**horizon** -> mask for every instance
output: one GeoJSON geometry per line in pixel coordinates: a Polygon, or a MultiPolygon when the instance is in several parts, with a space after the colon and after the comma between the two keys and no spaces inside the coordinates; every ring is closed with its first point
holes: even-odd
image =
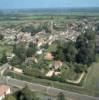
{"type": "Polygon", "coordinates": [[[72,9],[77,8],[98,8],[99,6],[99,0],[76,0],[74,3],[74,0],[68,0],[70,1],[64,0],[1,0],[0,3],[0,7],[1,11],[3,9],[56,9],[54,8],[58,9],[62,9],[66,8],[64,9],[69,9],[74,8],[72,9]]]}
{"type": "Polygon", "coordinates": [[[65,8],[67,7],[63,8],[52,8],[48,7],[50,8],[16,8],[10,9],[12,8],[6,9],[0,9],[1,11],[4,10],[68,10],[66,11],[71,10],[88,10],[86,9],[95,10],[99,10],[99,7],[69,7],[65,8]]]}

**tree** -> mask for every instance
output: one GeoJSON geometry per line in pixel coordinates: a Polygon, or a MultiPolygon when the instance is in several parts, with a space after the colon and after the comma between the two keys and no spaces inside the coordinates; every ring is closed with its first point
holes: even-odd
{"type": "Polygon", "coordinates": [[[35,93],[31,92],[27,85],[22,89],[22,90],[17,93],[17,99],[20,100],[40,100],[36,95],[35,93]]]}
{"type": "Polygon", "coordinates": [[[25,74],[29,76],[38,77],[43,77],[43,73],[41,72],[42,71],[36,68],[32,68],[28,69],[30,68],[25,68],[24,70],[24,74],[25,74]]]}
{"type": "Polygon", "coordinates": [[[34,55],[33,48],[29,47],[28,47],[26,51],[26,56],[28,57],[32,57],[33,53],[34,55]]]}
{"type": "Polygon", "coordinates": [[[86,47],[87,45],[88,40],[87,39],[84,35],[85,34],[80,34],[82,35],[79,35],[77,39],[75,44],[77,49],[81,48],[82,47],[86,47]]]}
{"type": "Polygon", "coordinates": [[[26,51],[26,56],[29,57],[33,57],[31,56],[35,54],[37,49],[36,50],[36,45],[34,43],[30,42],[29,45],[29,46],[26,51]]]}
{"type": "Polygon", "coordinates": [[[0,61],[1,61],[2,64],[7,63],[8,59],[7,61],[7,58],[5,51],[2,56],[0,61]]]}
{"type": "Polygon", "coordinates": [[[95,56],[93,50],[92,52],[91,48],[81,48],[78,53],[76,57],[76,61],[79,63],[90,65],[94,60],[95,59],[94,56],[95,56]]]}
{"type": "Polygon", "coordinates": [[[23,61],[24,61],[26,57],[26,54],[25,45],[22,43],[18,44],[13,46],[13,53],[15,53],[15,55],[21,59],[23,61]]]}
{"type": "Polygon", "coordinates": [[[76,73],[88,72],[87,71],[87,66],[82,64],[79,64],[75,63],[74,65],[75,69],[74,69],[76,73]]]}
{"type": "Polygon", "coordinates": [[[76,58],[77,51],[73,42],[69,42],[64,50],[64,53],[66,61],[70,62],[74,62],[75,60],[75,56],[76,58]]]}
{"type": "Polygon", "coordinates": [[[6,95],[4,99],[2,100],[16,100],[16,98],[14,96],[10,95],[6,95]]]}
{"type": "Polygon", "coordinates": [[[52,52],[53,55],[55,60],[59,60],[64,61],[65,59],[64,51],[65,43],[66,42],[58,40],[54,42],[57,44],[57,48],[55,52],[52,52]]]}
{"type": "Polygon", "coordinates": [[[60,92],[57,97],[57,100],[65,100],[65,97],[63,93],[61,92],[60,92]]]}
{"type": "Polygon", "coordinates": [[[59,60],[59,59],[63,61],[64,61],[65,57],[64,55],[63,48],[58,46],[56,52],[53,52],[53,55],[55,60],[59,60]]]}
{"type": "Polygon", "coordinates": [[[65,82],[67,77],[66,70],[64,68],[61,73],[61,78],[63,82],[65,82]]]}
{"type": "Polygon", "coordinates": [[[77,53],[77,49],[75,48],[75,44],[71,41],[66,44],[65,42],[65,45],[62,41],[62,43],[58,43],[57,50],[54,52],[53,53],[55,59],[58,60],[64,61],[73,62],[75,61],[75,58],[77,53]]]}
{"type": "Polygon", "coordinates": [[[52,26],[48,23],[50,22],[46,22],[42,24],[42,29],[43,29],[48,33],[52,32],[51,31],[50,26],[52,26]]]}
{"type": "Polygon", "coordinates": [[[89,40],[94,40],[95,38],[95,33],[90,29],[91,30],[86,30],[85,35],[84,33],[84,37],[85,37],[89,40]]]}
{"type": "Polygon", "coordinates": [[[76,62],[79,63],[90,65],[94,60],[95,62],[95,54],[96,56],[95,51],[95,32],[94,34],[91,30],[87,30],[86,33],[82,34],[77,38],[76,43],[76,47],[78,50],[78,52],[76,56],[76,62]]]}
{"type": "Polygon", "coordinates": [[[12,66],[19,65],[21,64],[21,60],[18,56],[14,56],[16,57],[13,57],[13,59],[11,59],[10,63],[12,66]]]}
{"type": "Polygon", "coordinates": [[[42,31],[43,27],[42,28],[42,24],[38,25],[32,25],[24,27],[20,30],[23,32],[27,32],[31,33],[31,36],[35,35],[34,34],[39,32],[42,31]]]}
{"type": "Polygon", "coordinates": [[[4,36],[3,34],[0,34],[0,40],[3,40],[4,36]]]}

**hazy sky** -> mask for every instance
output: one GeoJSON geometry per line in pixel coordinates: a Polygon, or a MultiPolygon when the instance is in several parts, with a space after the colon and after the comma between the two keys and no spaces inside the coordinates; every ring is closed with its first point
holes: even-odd
{"type": "Polygon", "coordinates": [[[77,7],[99,7],[99,0],[0,0],[0,9],[8,9],[23,8],[66,8],[71,7],[69,8],[74,7],[72,8],[77,7]]]}

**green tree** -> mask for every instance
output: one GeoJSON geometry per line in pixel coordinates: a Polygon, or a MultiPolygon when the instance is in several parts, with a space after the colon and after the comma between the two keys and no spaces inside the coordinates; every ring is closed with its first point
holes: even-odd
{"type": "Polygon", "coordinates": [[[19,92],[17,95],[17,99],[20,100],[40,100],[39,97],[37,97],[35,93],[31,92],[27,85],[20,91],[19,92]]]}
{"type": "Polygon", "coordinates": [[[80,34],[82,35],[79,35],[76,41],[76,48],[78,49],[82,47],[87,47],[87,43],[88,41],[86,37],[85,38],[84,34],[80,34]]]}
{"type": "Polygon", "coordinates": [[[65,97],[63,93],[61,92],[60,92],[57,97],[57,100],[65,100],[65,97]]]}
{"type": "Polygon", "coordinates": [[[74,69],[76,73],[88,72],[87,71],[87,66],[82,64],[79,64],[75,63],[74,65],[75,69],[74,69]]]}
{"type": "Polygon", "coordinates": [[[58,47],[56,51],[57,52],[53,52],[54,59],[56,60],[60,60],[64,61],[65,57],[64,55],[63,48],[62,47],[58,47]]]}
{"type": "Polygon", "coordinates": [[[95,55],[96,57],[95,50],[95,34],[96,33],[92,32],[92,30],[88,30],[83,34],[82,34],[77,38],[76,43],[76,47],[78,50],[78,52],[76,56],[76,62],[79,63],[90,65],[94,60],[95,62],[95,55]]]}
{"type": "Polygon", "coordinates": [[[29,45],[29,46],[26,51],[26,56],[29,57],[33,57],[31,56],[35,54],[37,49],[36,50],[36,45],[34,43],[30,42],[29,45]]]}
{"type": "Polygon", "coordinates": [[[0,62],[3,64],[8,62],[7,57],[5,52],[4,52],[1,58],[0,62]]]}
{"type": "Polygon", "coordinates": [[[64,54],[66,59],[66,61],[70,62],[74,62],[75,60],[76,55],[77,53],[77,49],[75,48],[75,44],[73,42],[69,42],[64,50],[64,54]]]}
{"type": "Polygon", "coordinates": [[[43,28],[46,32],[50,33],[51,31],[49,22],[46,22],[42,24],[42,30],[43,28]]]}
{"type": "Polygon", "coordinates": [[[13,57],[13,59],[11,59],[10,63],[12,66],[19,65],[21,64],[21,60],[18,56],[14,56],[16,57],[13,57]]]}
{"type": "Polygon", "coordinates": [[[43,77],[43,74],[39,69],[35,68],[29,68],[31,69],[27,68],[25,69],[24,70],[24,74],[35,77],[43,77]]]}
{"type": "Polygon", "coordinates": [[[65,43],[66,42],[62,41],[58,40],[59,41],[55,41],[55,44],[57,44],[57,48],[55,52],[52,52],[55,60],[59,60],[64,61],[65,59],[64,51],[65,43]]]}
{"type": "Polygon", "coordinates": [[[3,40],[4,36],[3,34],[0,34],[0,40],[3,40]]]}
{"type": "Polygon", "coordinates": [[[26,52],[25,45],[22,43],[18,44],[13,46],[13,53],[16,53],[14,54],[22,60],[25,60],[26,56],[26,52]]]}
{"type": "Polygon", "coordinates": [[[86,30],[85,34],[83,35],[89,40],[94,40],[95,38],[95,32],[94,32],[90,29],[91,30],[86,30]]]}
{"type": "Polygon", "coordinates": [[[26,51],[26,56],[29,57],[33,57],[31,56],[36,53],[33,52],[33,48],[28,47],[26,51]]]}
{"type": "Polygon", "coordinates": [[[14,96],[10,95],[6,95],[4,99],[2,100],[16,100],[16,98],[14,96]]]}
{"type": "Polygon", "coordinates": [[[79,63],[91,65],[90,64],[94,61],[95,57],[94,52],[95,51],[91,50],[91,48],[81,48],[78,53],[76,57],[76,61],[79,63]]]}
{"type": "Polygon", "coordinates": [[[64,81],[65,83],[67,76],[66,72],[67,73],[65,69],[63,69],[63,71],[61,73],[61,77],[62,81],[64,81]]]}

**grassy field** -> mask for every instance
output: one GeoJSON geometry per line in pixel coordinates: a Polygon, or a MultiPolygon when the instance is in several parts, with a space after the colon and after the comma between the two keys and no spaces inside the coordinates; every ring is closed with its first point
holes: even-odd
{"type": "Polygon", "coordinates": [[[87,89],[89,89],[94,90],[99,92],[99,62],[94,63],[91,67],[91,69],[90,69],[88,74],[84,83],[84,87],[87,89]]]}

